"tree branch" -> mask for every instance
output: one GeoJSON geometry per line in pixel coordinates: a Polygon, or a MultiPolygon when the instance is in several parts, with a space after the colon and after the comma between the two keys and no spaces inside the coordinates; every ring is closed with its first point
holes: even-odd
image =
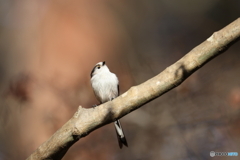
{"type": "Polygon", "coordinates": [[[70,147],[82,137],[86,136],[91,132],[102,126],[112,122],[139,108],[143,105],[181,84],[186,78],[213,58],[223,52],[240,37],[240,18],[239,18],[221,30],[215,33],[205,41],[195,48],[175,63],[156,76],[137,86],[131,87],[129,90],[112,101],[103,104],[95,108],[85,109],[80,106],[78,110],[70,120],[63,126],[47,141],[40,146],[35,152],[31,154],[28,160],[36,160],[49,159],[58,160],[62,158],[70,147]]]}

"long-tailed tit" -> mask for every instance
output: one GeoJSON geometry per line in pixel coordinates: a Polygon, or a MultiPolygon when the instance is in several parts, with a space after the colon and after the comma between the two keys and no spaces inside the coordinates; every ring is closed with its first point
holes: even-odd
{"type": "MultiPolygon", "coordinates": [[[[110,72],[110,71],[105,62],[100,62],[96,64],[91,73],[91,81],[92,87],[94,91],[96,97],[101,104],[112,100],[118,96],[119,96],[119,82],[117,77],[114,73],[110,72]]],[[[127,141],[122,128],[119,120],[116,120],[114,123],[118,139],[120,149],[123,145],[128,146],[127,141]]]]}

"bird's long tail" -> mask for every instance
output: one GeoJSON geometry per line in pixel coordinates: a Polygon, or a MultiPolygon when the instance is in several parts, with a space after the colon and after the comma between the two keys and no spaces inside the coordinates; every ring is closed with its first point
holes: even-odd
{"type": "Polygon", "coordinates": [[[115,127],[118,140],[119,146],[121,149],[124,144],[127,148],[128,146],[127,141],[122,128],[119,120],[118,120],[114,122],[115,127]]]}

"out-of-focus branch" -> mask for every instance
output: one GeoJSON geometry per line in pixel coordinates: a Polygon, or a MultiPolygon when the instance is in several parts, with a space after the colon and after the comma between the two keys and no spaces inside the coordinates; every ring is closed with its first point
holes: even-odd
{"type": "Polygon", "coordinates": [[[61,128],[47,141],[40,146],[35,152],[31,154],[28,160],[36,160],[49,159],[58,160],[62,158],[70,147],[81,138],[87,136],[91,132],[102,126],[112,122],[122,117],[163,94],[179,85],[189,76],[195,71],[201,67],[206,63],[224,51],[240,37],[240,17],[238,19],[221,30],[216,32],[200,45],[196,47],[175,63],[156,76],[137,86],[131,87],[129,90],[112,101],[103,104],[95,108],[85,109],[80,106],[78,110],[70,120],[61,128]]]}

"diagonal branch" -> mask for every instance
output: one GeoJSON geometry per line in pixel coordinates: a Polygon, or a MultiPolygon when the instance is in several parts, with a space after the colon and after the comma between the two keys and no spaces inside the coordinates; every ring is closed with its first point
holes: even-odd
{"type": "Polygon", "coordinates": [[[101,105],[95,108],[85,109],[80,106],[78,110],[71,119],[54,134],[49,140],[44,143],[33,153],[29,156],[28,160],[36,160],[49,159],[58,160],[62,158],[70,147],[82,137],[86,136],[91,132],[102,126],[112,122],[137,109],[143,105],[181,84],[186,78],[213,58],[225,51],[232,44],[237,41],[240,36],[240,18],[239,18],[219,31],[214,33],[214,34],[175,63],[156,76],[137,86],[132,87],[126,92],[114,100],[101,105]]]}

